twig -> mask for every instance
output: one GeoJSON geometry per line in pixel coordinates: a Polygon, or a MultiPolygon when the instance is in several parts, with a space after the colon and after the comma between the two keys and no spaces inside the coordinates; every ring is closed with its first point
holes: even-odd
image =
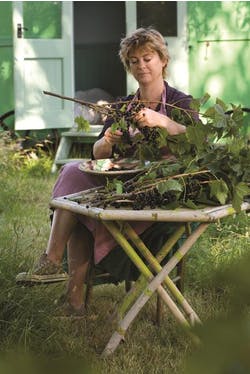
{"type": "MultiPolygon", "coordinates": [[[[108,114],[107,111],[108,110],[109,113],[111,109],[112,110],[111,106],[113,105],[130,103],[132,100],[123,101],[123,100],[112,102],[105,104],[100,105],[74,98],[46,91],[43,91],[44,94],[47,95],[74,102],[87,106],[93,109],[94,110],[102,112],[104,108],[105,114],[108,114]]],[[[153,103],[158,104],[164,104],[167,106],[178,109],[184,111],[190,117],[190,113],[197,114],[197,111],[191,109],[187,109],[181,108],[178,106],[174,104],[166,103],[161,102],[163,101],[154,101],[153,103]]],[[[135,102],[147,104],[149,101],[147,100],[134,100],[135,102]]],[[[151,103],[153,102],[151,100],[150,103],[151,103]]]]}
{"type": "Polygon", "coordinates": [[[66,100],[71,101],[84,105],[88,106],[94,109],[95,109],[96,105],[92,103],[78,99],[69,97],[46,91],[43,91],[44,94],[47,95],[55,97],[66,100]]]}
{"type": "Polygon", "coordinates": [[[175,175],[166,177],[162,177],[155,179],[153,183],[150,183],[153,181],[149,179],[148,181],[143,181],[144,185],[141,189],[140,185],[136,190],[136,183],[135,181],[133,193],[135,194],[138,193],[143,192],[143,191],[152,189],[160,183],[171,179],[175,179],[180,178],[192,176],[201,174],[210,173],[210,170],[204,170],[200,171],[180,174],[175,175]],[[145,182],[149,182],[150,184],[145,185],[145,182]]]}
{"type": "Polygon", "coordinates": [[[115,193],[115,191],[111,191],[109,192],[105,191],[105,187],[90,196],[91,194],[84,193],[86,194],[80,199],[80,203],[87,203],[91,204],[93,203],[95,207],[99,207],[103,205],[107,206],[108,205],[114,203],[118,203],[122,204],[127,203],[132,203],[137,195],[142,193],[146,193],[155,188],[159,183],[172,179],[181,178],[202,174],[209,173],[209,170],[203,170],[199,171],[187,173],[172,175],[174,176],[156,178],[153,183],[150,179],[147,181],[142,182],[143,184],[138,186],[137,181],[135,181],[132,184],[134,188],[132,192],[126,192],[119,194],[115,193]],[[148,184],[144,182],[150,183],[148,184]]]}

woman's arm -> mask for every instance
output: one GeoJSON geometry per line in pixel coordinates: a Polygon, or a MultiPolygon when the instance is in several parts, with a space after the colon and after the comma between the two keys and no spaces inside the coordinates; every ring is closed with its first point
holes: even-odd
{"type": "MultiPolygon", "coordinates": [[[[175,135],[185,133],[186,127],[174,121],[165,115],[155,111],[148,108],[144,108],[135,117],[140,127],[146,127],[144,126],[152,127],[156,127],[165,128],[169,135],[175,135]]],[[[95,159],[109,158],[112,156],[113,146],[121,143],[122,139],[122,132],[118,130],[112,132],[109,126],[105,131],[102,137],[94,143],[93,150],[93,155],[95,159]]]]}

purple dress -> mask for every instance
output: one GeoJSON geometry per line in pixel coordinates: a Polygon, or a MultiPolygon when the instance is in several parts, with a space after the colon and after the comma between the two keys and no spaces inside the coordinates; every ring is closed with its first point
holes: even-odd
{"type": "MultiPolygon", "coordinates": [[[[61,168],[60,173],[54,187],[52,195],[53,198],[62,196],[86,190],[97,186],[104,185],[106,181],[105,177],[89,174],[84,172],[79,169],[80,161],[72,162],[66,164],[61,168]]],[[[94,259],[96,264],[100,262],[117,244],[112,236],[100,221],[78,214],[77,216],[80,222],[87,227],[92,234],[94,239],[94,259]]],[[[172,104],[184,109],[189,109],[190,102],[192,97],[185,94],[171,87],[165,82],[165,89],[163,93],[162,102],[172,104]]],[[[139,235],[153,224],[150,222],[130,222],[134,229],[139,235]]],[[[171,117],[171,111],[172,107],[165,105],[159,109],[159,111],[171,117]]],[[[99,137],[100,139],[108,127],[112,125],[112,120],[107,120],[99,137]]],[[[134,96],[129,96],[123,99],[124,101],[133,99],[134,96]]]]}

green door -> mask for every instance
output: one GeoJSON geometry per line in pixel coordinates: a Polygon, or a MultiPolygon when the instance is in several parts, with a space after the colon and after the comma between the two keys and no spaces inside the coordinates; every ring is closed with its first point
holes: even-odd
{"type": "Polygon", "coordinates": [[[43,94],[43,91],[48,91],[67,96],[74,96],[73,54],[72,25],[72,2],[32,2],[13,2],[13,27],[14,61],[15,105],[15,130],[21,130],[72,127],[73,121],[73,106],[71,102],[62,100],[43,94]]]}
{"type": "MultiPolygon", "coordinates": [[[[167,80],[169,84],[187,93],[189,89],[188,66],[188,53],[187,44],[186,21],[186,15],[187,9],[186,2],[180,1],[163,2],[157,1],[126,1],[126,16],[127,34],[136,29],[134,28],[153,26],[162,33],[168,46],[170,57],[167,80]]],[[[129,73],[127,76],[127,83],[128,93],[135,91],[137,87],[137,83],[129,73]]]]}
{"type": "MultiPolygon", "coordinates": [[[[14,109],[13,86],[13,55],[12,32],[12,3],[8,1],[1,1],[0,4],[0,115],[13,110],[14,109]]],[[[11,128],[13,128],[13,115],[4,122],[11,128]]]]}

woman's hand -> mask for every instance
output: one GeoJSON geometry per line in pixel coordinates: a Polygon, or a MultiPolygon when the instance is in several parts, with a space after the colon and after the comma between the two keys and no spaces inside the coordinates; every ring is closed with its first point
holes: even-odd
{"type": "Polygon", "coordinates": [[[106,142],[112,146],[116,144],[120,144],[122,141],[122,131],[119,130],[113,131],[112,132],[110,127],[105,131],[104,136],[104,138],[106,142]]]}
{"type": "Polygon", "coordinates": [[[108,128],[105,132],[103,137],[95,142],[94,146],[93,147],[93,154],[95,159],[107,158],[111,157],[112,153],[112,147],[116,144],[120,144],[122,140],[122,132],[118,130],[114,131],[116,132],[111,131],[111,128],[108,128]]]}
{"type": "Polygon", "coordinates": [[[138,123],[139,127],[146,127],[144,126],[153,127],[163,127],[161,126],[162,118],[162,114],[159,113],[151,109],[147,108],[142,108],[135,116],[135,118],[138,123]]]}
{"type": "Polygon", "coordinates": [[[135,116],[135,120],[138,122],[138,126],[141,127],[146,127],[144,126],[152,127],[156,127],[163,128],[167,131],[169,135],[175,135],[183,133],[186,131],[186,127],[170,119],[169,117],[165,115],[155,111],[149,108],[144,108],[138,112],[135,116]]]}

